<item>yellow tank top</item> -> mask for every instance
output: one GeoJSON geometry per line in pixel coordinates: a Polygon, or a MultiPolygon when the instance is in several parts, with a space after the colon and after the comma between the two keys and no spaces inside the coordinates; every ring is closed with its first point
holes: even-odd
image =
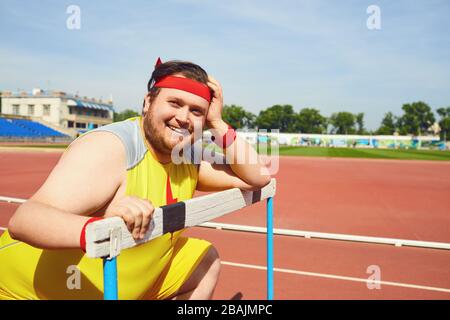
{"type": "Polygon", "coordinates": [[[147,145],[142,126],[142,117],[135,117],[118,123],[96,129],[100,131],[108,131],[117,134],[126,145],[127,155],[127,179],[126,194],[150,200],[156,208],[164,205],[169,204],[175,200],[180,201],[186,200],[192,198],[194,192],[198,181],[198,172],[197,167],[193,164],[177,164],[172,163],[164,164],[160,163],[147,145]],[[121,131],[116,130],[120,125],[127,130],[121,131]]]}
{"type": "MultiPolygon", "coordinates": [[[[0,297],[40,299],[101,299],[103,288],[103,271],[101,259],[89,259],[79,250],[44,250],[35,248],[25,243],[13,241],[6,230],[0,238],[0,297]],[[82,274],[82,290],[68,290],[66,285],[67,277],[67,267],[75,264],[82,274]]],[[[110,132],[118,136],[124,144],[127,155],[127,167],[126,194],[150,200],[155,207],[192,198],[198,179],[198,172],[195,164],[161,164],[147,146],[142,126],[142,117],[136,117],[99,128],[89,132],[104,131],[110,132]]],[[[145,295],[151,285],[155,283],[170,261],[175,243],[182,231],[166,234],[142,245],[122,251],[118,259],[119,299],[137,299],[145,295]]]]}

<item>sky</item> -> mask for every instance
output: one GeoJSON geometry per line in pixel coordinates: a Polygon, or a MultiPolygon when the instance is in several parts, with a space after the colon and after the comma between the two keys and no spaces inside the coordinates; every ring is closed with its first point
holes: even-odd
{"type": "Polygon", "coordinates": [[[339,111],[364,112],[366,128],[375,130],[388,110],[400,116],[402,104],[421,100],[427,102],[433,110],[450,105],[450,0],[386,1],[364,0],[258,1],[232,0],[223,1],[207,0],[121,1],[1,0],[0,5],[0,90],[30,90],[36,87],[107,99],[112,95],[115,109],[119,111],[129,108],[140,111],[147,83],[158,55],[164,61],[175,59],[191,61],[200,65],[222,84],[225,104],[239,105],[256,114],[260,111],[275,104],[291,104],[296,111],[308,107],[318,109],[325,117],[339,111]],[[80,29],[67,28],[67,20],[74,16],[66,11],[71,4],[80,8],[80,29]],[[366,11],[371,4],[380,8],[380,29],[369,29],[366,22],[374,16],[366,11]]]}

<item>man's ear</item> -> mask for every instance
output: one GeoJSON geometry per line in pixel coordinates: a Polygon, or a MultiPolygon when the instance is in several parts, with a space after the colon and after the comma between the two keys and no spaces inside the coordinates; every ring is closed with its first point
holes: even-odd
{"type": "Polygon", "coordinates": [[[143,107],[143,109],[142,112],[144,116],[147,112],[150,106],[151,102],[151,98],[150,93],[147,93],[144,98],[143,107]]]}

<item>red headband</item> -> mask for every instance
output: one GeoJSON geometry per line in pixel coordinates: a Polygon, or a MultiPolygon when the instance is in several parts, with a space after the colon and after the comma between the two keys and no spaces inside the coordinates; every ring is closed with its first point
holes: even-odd
{"type": "MultiPolygon", "coordinates": [[[[210,90],[208,86],[204,84],[191,79],[187,78],[172,76],[166,76],[154,84],[154,87],[163,88],[169,88],[176,89],[188,92],[196,95],[206,100],[210,103],[211,101],[211,94],[210,90]]],[[[155,66],[156,67],[162,63],[159,57],[155,66]]]]}
{"type": "Polygon", "coordinates": [[[168,76],[155,83],[154,87],[163,88],[169,88],[181,90],[191,93],[203,98],[209,102],[211,101],[210,92],[209,88],[205,85],[194,80],[187,78],[178,77],[172,76],[168,76]]]}

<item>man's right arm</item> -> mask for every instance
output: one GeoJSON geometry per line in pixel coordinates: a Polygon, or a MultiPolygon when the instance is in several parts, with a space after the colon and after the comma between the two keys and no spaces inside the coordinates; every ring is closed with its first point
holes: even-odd
{"type": "Polygon", "coordinates": [[[74,142],[62,157],[40,189],[27,201],[18,208],[9,223],[9,233],[14,239],[22,241],[39,248],[56,249],[79,248],[80,233],[89,216],[105,206],[112,199],[120,185],[126,172],[126,159],[124,147],[119,138],[112,134],[104,132],[95,132],[87,135],[74,142]]]}

